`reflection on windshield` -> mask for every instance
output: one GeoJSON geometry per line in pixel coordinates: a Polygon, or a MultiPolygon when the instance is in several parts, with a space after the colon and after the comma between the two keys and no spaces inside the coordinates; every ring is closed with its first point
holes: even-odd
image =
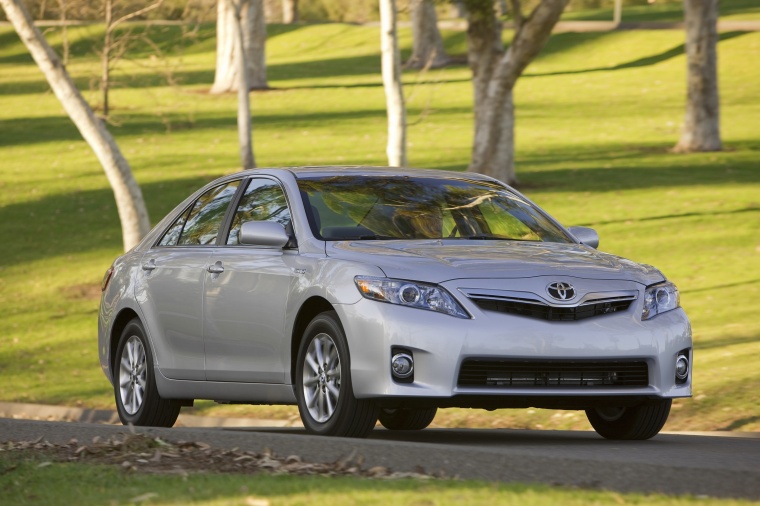
{"type": "Polygon", "coordinates": [[[307,177],[298,181],[314,236],[327,240],[420,239],[520,240],[524,241],[571,242],[569,238],[540,211],[502,186],[488,182],[452,178],[446,179],[387,176],[339,176],[307,177]]]}

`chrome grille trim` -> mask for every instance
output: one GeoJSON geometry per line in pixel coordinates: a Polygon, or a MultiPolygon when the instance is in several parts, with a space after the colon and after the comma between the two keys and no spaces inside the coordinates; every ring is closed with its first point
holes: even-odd
{"type": "Polygon", "coordinates": [[[588,293],[575,303],[551,303],[532,293],[461,288],[460,291],[482,310],[511,314],[553,321],[573,321],[606,314],[628,310],[632,302],[638,298],[638,292],[602,292],[588,293]]]}

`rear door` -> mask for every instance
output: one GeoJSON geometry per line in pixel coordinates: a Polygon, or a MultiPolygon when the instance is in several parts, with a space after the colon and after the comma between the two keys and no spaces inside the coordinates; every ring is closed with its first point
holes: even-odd
{"type": "Polygon", "coordinates": [[[202,322],[203,286],[205,281],[210,258],[229,206],[241,183],[237,180],[215,186],[200,196],[189,208],[184,211],[166,231],[159,242],[143,256],[141,273],[138,277],[137,294],[150,335],[158,367],[166,377],[176,379],[205,380],[202,322]]]}

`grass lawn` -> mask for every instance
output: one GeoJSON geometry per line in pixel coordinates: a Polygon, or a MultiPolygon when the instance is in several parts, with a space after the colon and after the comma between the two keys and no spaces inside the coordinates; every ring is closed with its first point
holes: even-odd
{"type": "MultiPolygon", "coordinates": [[[[683,305],[692,320],[695,343],[695,399],[677,402],[665,430],[760,430],[760,236],[760,64],[760,33],[723,33],[719,46],[722,128],[725,152],[676,156],[668,151],[677,141],[684,110],[686,64],[681,31],[557,34],[516,86],[517,158],[521,189],[567,225],[590,225],[600,230],[602,250],[659,266],[681,289],[683,305]]],[[[0,30],[0,237],[0,400],[113,408],[112,392],[97,362],[96,324],[100,279],[121,246],[121,235],[112,194],[95,157],[76,131],[13,31],[4,26],[0,30]]],[[[252,93],[255,151],[259,166],[314,164],[385,164],[385,101],[379,72],[378,28],[329,24],[269,28],[268,57],[271,91],[252,93]]],[[[155,223],[195,188],[217,176],[237,170],[236,95],[209,96],[213,76],[215,43],[212,26],[203,26],[196,36],[182,38],[179,26],[150,29],[167,59],[153,58],[147,47],[139,45],[116,67],[111,130],[134,170],[155,223]]],[[[404,75],[409,112],[409,153],[412,166],[462,171],[467,165],[472,133],[470,72],[465,66],[404,75]]],[[[527,410],[487,412],[454,409],[441,411],[434,424],[440,426],[562,428],[590,428],[582,413],[527,410]]],[[[98,93],[89,91],[100,67],[91,49],[103,27],[71,28],[73,58],[68,67],[90,102],[99,103],[98,93]]],[[[202,401],[195,412],[285,418],[296,415],[292,407],[219,406],[202,401]]],[[[461,32],[444,33],[450,53],[464,53],[466,40],[461,32]]],[[[60,48],[60,32],[50,29],[46,36],[60,48]]],[[[402,30],[402,46],[408,54],[411,33],[402,30]]]]}
{"type": "Polygon", "coordinates": [[[472,481],[428,480],[376,480],[359,478],[257,474],[252,475],[234,474],[150,475],[126,472],[115,466],[95,465],[79,463],[55,463],[32,456],[0,452],[0,488],[6,501],[17,506],[45,504],[110,505],[128,504],[220,506],[224,505],[275,506],[294,506],[394,504],[428,506],[489,504],[493,505],[538,506],[557,504],[572,506],[634,504],[661,506],[701,505],[710,506],[738,506],[758,503],[742,500],[710,499],[702,497],[669,497],[657,494],[635,494],[560,488],[538,485],[494,484],[472,481]]]}

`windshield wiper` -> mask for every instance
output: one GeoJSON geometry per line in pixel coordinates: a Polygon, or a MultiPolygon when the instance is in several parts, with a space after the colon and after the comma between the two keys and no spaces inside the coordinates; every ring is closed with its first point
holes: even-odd
{"type": "Polygon", "coordinates": [[[472,235],[470,236],[466,236],[460,237],[460,239],[473,240],[512,240],[507,238],[491,235],[472,235]]]}

